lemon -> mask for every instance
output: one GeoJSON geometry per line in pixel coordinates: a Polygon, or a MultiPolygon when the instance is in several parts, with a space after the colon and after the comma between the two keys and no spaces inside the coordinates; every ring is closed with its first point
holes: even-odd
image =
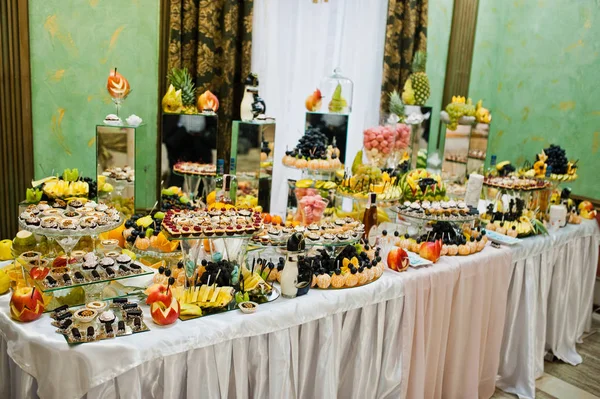
{"type": "Polygon", "coordinates": [[[122,252],[122,254],[125,254],[129,256],[132,260],[132,261],[136,260],[136,254],[131,251],[127,249],[123,249],[122,252]]]}

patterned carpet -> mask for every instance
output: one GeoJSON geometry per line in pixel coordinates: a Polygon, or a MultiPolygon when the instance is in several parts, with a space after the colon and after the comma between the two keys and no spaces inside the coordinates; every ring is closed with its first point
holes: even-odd
{"type": "MultiPolygon", "coordinates": [[[[557,360],[553,362],[545,362],[545,373],[543,377],[536,381],[536,398],[545,399],[552,399],[556,398],[561,399],[600,399],[600,316],[595,315],[591,334],[584,337],[584,343],[577,345],[578,353],[583,357],[583,363],[575,367],[557,360]]],[[[497,389],[492,399],[510,398],[513,399],[518,397],[516,395],[509,394],[497,389]]]]}

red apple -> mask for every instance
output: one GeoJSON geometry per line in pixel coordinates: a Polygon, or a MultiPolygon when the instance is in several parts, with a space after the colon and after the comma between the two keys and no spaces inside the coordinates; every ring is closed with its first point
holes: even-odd
{"type": "Polygon", "coordinates": [[[387,259],[387,264],[389,268],[398,272],[404,271],[408,268],[409,264],[409,259],[408,255],[404,249],[396,247],[391,250],[388,254],[387,259]]]}
{"type": "Polygon", "coordinates": [[[578,208],[580,212],[581,217],[585,218],[586,219],[594,219],[596,216],[596,211],[594,208],[593,204],[589,201],[583,201],[579,204],[578,208]]]}
{"type": "Polygon", "coordinates": [[[14,291],[10,301],[10,312],[13,319],[18,321],[25,322],[33,321],[39,318],[44,311],[44,304],[42,295],[40,291],[32,287],[22,287],[14,291]]]}
{"type": "Polygon", "coordinates": [[[155,323],[159,325],[168,325],[174,323],[178,319],[180,312],[180,307],[179,303],[175,298],[171,298],[170,302],[166,302],[170,305],[166,305],[163,301],[156,301],[151,304],[151,312],[152,318],[155,323]]]}
{"type": "Polygon", "coordinates": [[[29,274],[32,279],[37,280],[43,280],[49,273],[50,269],[47,267],[39,266],[35,266],[30,269],[29,274]]]}
{"type": "Polygon", "coordinates": [[[442,240],[438,240],[434,242],[423,242],[419,249],[419,255],[423,258],[432,261],[434,264],[440,258],[442,246],[442,240]]]}
{"type": "Polygon", "coordinates": [[[145,292],[148,296],[146,300],[146,304],[150,305],[155,302],[159,301],[166,304],[171,303],[172,293],[170,289],[166,285],[158,284],[154,284],[147,288],[145,292]]]}

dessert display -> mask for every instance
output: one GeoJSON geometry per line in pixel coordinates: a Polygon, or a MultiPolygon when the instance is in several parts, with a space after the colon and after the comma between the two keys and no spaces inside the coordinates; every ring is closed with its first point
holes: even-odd
{"type": "Polygon", "coordinates": [[[378,279],[382,275],[384,268],[380,254],[380,248],[372,248],[367,245],[346,245],[336,257],[330,256],[326,250],[318,250],[318,255],[307,257],[300,261],[299,268],[305,266],[310,268],[313,274],[311,288],[330,289],[352,288],[370,283],[378,279]]]}
{"type": "Polygon", "coordinates": [[[317,128],[309,128],[300,139],[296,147],[292,151],[287,151],[281,162],[286,166],[293,168],[325,172],[338,170],[343,166],[339,158],[340,153],[338,148],[335,146],[335,142],[330,145],[327,136],[317,128]]]}
{"type": "Polygon", "coordinates": [[[44,259],[32,260],[23,265],[33,279],[43,292],[59,289],[103,282],[137,276],[151,274],[144,266],[137,262],[133,261],[129,255],[118,252],[109,253],[114,256],[99,257],[94,252],[88,252],[79,260],[72,257],[67,265],[65,257],[55,259],[51,267],[48,267],[48,261],[44,259]]]}
{"type": "Polygon", "coordinates": [[[128,166],[122,168],[118,167],[107,168],[102,174],[108,178],[119,181],[133,182],[135,179],[135,173],[134,169],[128,166]]]}
{"type": "Polygon", "coordinates": [[[463,221],[474,220],[478,218],[479,214],[477,209],[469,206],[463,201],[457,202],[453,200],[445,201],[432,201],[425,200],[423,201],[413,201],[415,202],[406,201],[401,205],[393,209],[401,215],[420,219],[446,221],[463,221]]]}
{"type": "Polygon", "coordinates": [[[121,224],[121,214],[114,208],[105,204],[92,201],[85,202],[75,199],[67,202],[60,200],[55,201],[51,207],[48,203],[33,204],[29,205],[19,216],[19,224],[22,228],[39,234],[48,235],[95,234],[113,229],[121,224]]]}
{"type": "Polygon", "coordinates": [[[98,341],[143,332],[150,330],[143,320],[143,312],[138,303],[129,302],[128,298],[115,298],[110,303],[101,301],[92,302],[83,307],[75,308],[69,308],[66,304],[57,308],[50,314],[52,320],[51,324],[57,328],[56,332],[63,335],[69,344],[75,344],[98,341]]]}
{"type": "Polygon", "coordinates": [[[405,174],[400,181],[399,186],[401,188],[403,195],[403,199],[406,201],[426,201],[438,201],[447,200],[446,192],[446,188],[442,180],[441,176],[433,174],[424,169],[414,169],[405,174]]]}
{"type": "Polygon", "coordinates": [[[262,219],[259,212],[255,212],[245,209],[233,209],[225,210],[213,209],[208,211],[202,210],[168,210],[162,222],[162,229],[168,234],[170,238],[190,237],[195,238],[216,238],[226,236],[250,236],[262,227],[262,219]]]}
{"type": "Polygon", "coordinates": [[[533,190],[544,189],[550,186],[549,182],[539,179],[522,177],[512,176],[486,176],[484,179],[484,185],[499,188],[511,190],[533,190]]]}
{"type": "Polygon", "coordinates": [[[364,233],[364,225],[353,218],[348,217],[346,218],[340,218],[333,221],[322,221],[318,223],[312,223],[306,226],[300,226],[292,227],[273,224],[265,224],[252,238],[253,244],[283,246],[293,233],[299,232],[304,234],[306,240],[306,244],[310,246],[320,245],[325,246],[350,244],[358,242],[364,233]]]}
{"type": "Polygon", "coordinates": [[[181,161],[176,163],[173,167],[174,172],[181,174],[186,174],[204,176],[214,176],[216,172],[216,166],[212,164],[202,164],[194,162],[185,162],[181,161]]]}
{"type": "Polygon", "coordinates": [[[501,234],[520,238],[538,234],[547,234],[547,230],[543,223],[535,218],[531,218],[525,214],[525,202],[519,198],[514,198],[509,201],[508,209],[504,211],[498,209],[502,209],[501,205],[492,203],[488,204],[486,208],[486,212],[481,215],[481,219],[485,226],[485,230],[494,231],[501,234]]]}
{"type": "Polygon", "coordinates": [[[577,161],[569,161],[566,155],[566,151],[558,145],[551,144],[548,148],[544,149],[541,153],[536,155],[536,160],[531,168],[526,165],[519,173],[526,177],[545,178],[557,182],[572,181],[577,179],[577,161]]]}

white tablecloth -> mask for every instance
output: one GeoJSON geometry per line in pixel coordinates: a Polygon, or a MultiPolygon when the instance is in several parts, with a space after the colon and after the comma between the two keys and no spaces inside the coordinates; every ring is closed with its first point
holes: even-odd
{"type": "Polygon", "coordinates": [[[582,334],[590,329],[596,268],[598,263],[598,249],[600,234],[597,222],[584,220],[581,225],[569,225],[548,236],[539,236],[526,239],[513,248],[513,260],[500,362],[498,387],[508,392],[514,393],[523,398],[533,398],[535,394],[535,380],[543,374],[545,353],[549,350],[561,360],[574,365],[581,363],[582,358],[576,351],[575,344],[580,341],[582,334]]]}
{"type": "Polygon", "coordinates": [[[69,347],[61,336],[54,333],[47,316],[26,326],[9,320],[7,308],[8,296],[0,298],[0,397],[76,398],[86,394],[88,398],[147,398],[199,396],[206,397],[253,397],[436,398],[490,397],[493,392],[499,354],[511,259],[509,250],[488,247],[482,253],[466,258],[444,258],[434,266],[399,274],[387,271],[380,280],[367,286],[349,290],[327,291],[312,290],[307,297],[291,300],[281,298],[274,303],[263,306],[252,316],[231,312],[176,324],[162,329],[149,321],[152,332],[102,342],[69,347]]]}

